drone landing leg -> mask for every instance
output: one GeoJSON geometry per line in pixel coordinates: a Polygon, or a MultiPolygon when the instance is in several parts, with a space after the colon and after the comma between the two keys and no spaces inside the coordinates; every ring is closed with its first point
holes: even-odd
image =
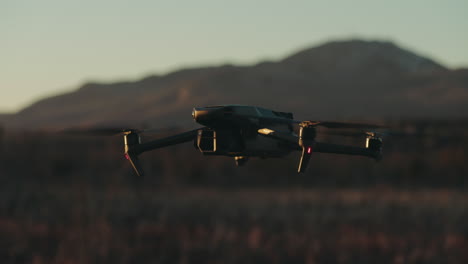
{"type": "Polygon", "coordinates": [[[308,145],[310,146],[303,146],[302,149],[301,159],[300,160],[298,169],[298,173],[302,173],[306,171],[306,170],[312,154],[312,146],[308,145]]]}
{"type": "Polygon", "coordinates": [[[136,131],[130,130],[125,132],[124,133],[124,143],[125,157],[131,164],[134,170],[136,175],[141,176],[143,176],[143,171],[141,168],[140,163],[138,157],[139,152],[134,152],[133,149],[134,147],[139,145],[140,143],[140,137],[136,131]]]}
{"type": "Polygon", "coordinates": [[[235,157],[236,166],[239,167],[243,166],[248,161],[248,157],[238,156],[235,157]]]}

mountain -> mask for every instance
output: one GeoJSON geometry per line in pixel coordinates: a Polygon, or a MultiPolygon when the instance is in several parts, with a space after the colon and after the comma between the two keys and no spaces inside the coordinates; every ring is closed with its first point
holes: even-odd
{"type": "Polygon", "coordinates": [[[331,42],[295,53],[279,61],[263,62],[249,66],[224,65],[215,67],[185,69],[162,76],[150,76],[137,81],[112,83],[87,83],[74,91],[41,100],[3,120],[7,127],[20,128],[49,128],[56,129],[83,126],[140,126],[144,124],[157,127],[172,126],[194,126],[190,114],[193,106],[226,104],[230,103],[256,105],[283,111],[294,112],[297,119],[370,119],[393,118],[456,118],[468,116],[468,69],[451,70],[433,61],[401,48],[390,42],[351,40],[331,42]]]}

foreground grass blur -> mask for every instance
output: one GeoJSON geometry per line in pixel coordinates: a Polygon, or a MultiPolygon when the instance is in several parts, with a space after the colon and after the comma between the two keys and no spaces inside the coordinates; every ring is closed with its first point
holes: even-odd
{"type": "Polygon", "coordinates": [[[40,192],[16,193],[17,197],[9,192],[2,192],[0,231],[2,242],[1,263],[240,263],[463,263],[468,261],[467,246],[468,220],[468,195],[460,192],[444,191],[423,191],[413,192],[376,189],[372,190],[305,190],[299,189],[286,191],[262,190],[225,191],[200,189],[153,193],[124,190],[91,190],[84,187],[73,190],[44,190],[40,192]]]}
{"type": "MultiPolygon", "coordinates": [[[[316,154],[307,174],[296,175],[297,156],[273,160],[252,160],[243,168],[235,168],[233,160],[202,156],[188,144],[142,155],[147,177],[136,179],[123,156],[121,138],[62,136],[44,133],[22,133],[6,134],[0,144],[0,263],[313,263],[464,263],[468,261],[468,183],[468,142],[466,124],[452,124],[452,126],[429,125],[428,130],[456,136],[450,138],[388,139],[384,148],[385,158],[380,164],[363,158],[316,154]]],[[[341,139],[347,143],[353,143],[352,139],[341,139]]]]}

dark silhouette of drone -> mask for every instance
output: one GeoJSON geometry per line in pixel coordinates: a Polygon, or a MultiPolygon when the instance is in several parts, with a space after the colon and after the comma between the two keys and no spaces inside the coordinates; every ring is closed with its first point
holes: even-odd
{"type": "Polygon", "coordinates": [[[140,131],[133,129],[124,130],[125,156],[130,162],[137,175],[143,174],[138,158],[141,153],[152,150],[186,142],[193,141],[196,148],[205,155],[219,155],[233,157],[238,167],[244,165],[250,157],[258,157],[265,158],[282,157],[293,151],[302,151],[298,168],[298,173],[305,172],[312,153],[316,152],[366,156],[377,160],[381,159],[382,138],[376,133],[367,131],[369,129],[381,128],[375,125],[351,123],[319,121],[294,121],[292,113],[274,111],[260,107],[240,105],[221,105],[223,106],[194,107],[192,114],[193,119],[204,127],[167,137],[143,143],[140,139],[140,131]],[[362,132],[366,137],[366,147],[360,147],[326,143],[316,141],[317,126],[329,128],[361,129],[366,131],[362,132]]]}

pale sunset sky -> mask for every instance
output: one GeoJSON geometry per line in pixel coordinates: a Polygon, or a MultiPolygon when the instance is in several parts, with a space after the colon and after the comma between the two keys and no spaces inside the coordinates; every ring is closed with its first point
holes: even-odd
{"type": "Polygon", "coordinates": [[[303,48],[315,46],[330,40],[357,38],[393,41],[400,46],[432,59],[450,68],[468,67],[468,1],[464,0],[353,0],[309,1],[241,0],[234,1],[210,0],[184,1],[131,0],[0,0],[0,90],[0,112],[15,112],[41,98],[75,89],[87,81],[109,82],[123,80],[135,80],[150,74],[163,74],[179,68],[229,63],[245,65],[268,59],[273,60],[279,59],[303,48]]]}

